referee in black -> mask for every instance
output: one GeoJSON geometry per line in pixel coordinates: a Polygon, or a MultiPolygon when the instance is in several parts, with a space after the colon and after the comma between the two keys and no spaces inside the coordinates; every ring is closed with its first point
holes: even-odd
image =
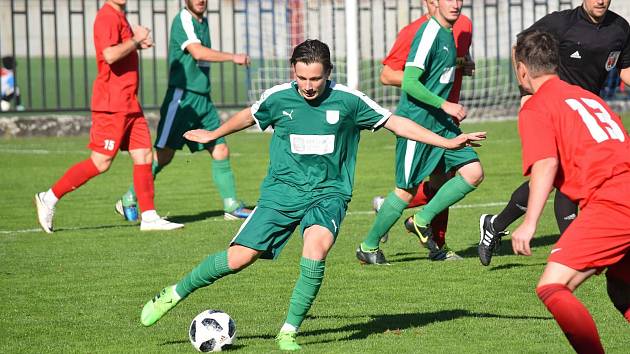
{"type": "MultiPolygon", "coordinates": [[[[613,70],[619,70],[621,81],[630,86],[630,26],[624,18],[609,10],[611,0],[583,0],[582,5],[574,9],[554,12],[540,19],[529,28],[550,32],[557,37],[560,47],[560,65],[558,71],[559,77],[566,82],[579,86],[598,95],[604,84],[609,72],[613,70]]],[[[506,234],[504,230],[513,222],[525,214],[529,193],[529,182],[527,181],[514,191],[506,207],[498,215],[483,214],[480,218],[480,241],[478,247],[480,261],[485,267],[490,263],[493,251],[501,237],[506,234]]],[[[555,196],[554,207],[557,222],[561,235],[577,215],[578,206],[557,189],[555,196]]],[[[527,96],[520,101],[524,103],[527,96]]]]}

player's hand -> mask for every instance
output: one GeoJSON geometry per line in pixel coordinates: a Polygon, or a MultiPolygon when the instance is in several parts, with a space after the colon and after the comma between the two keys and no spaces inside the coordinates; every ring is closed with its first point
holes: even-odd
{"type": "Polygon", "coordinates": [[[250,59],[248,55],[244,54],[235,54],[233,58],[233,62],[236,64],[240,65],[249,66],[250,64],[250,59]]]}
{"type": "Polygon", "coordinates": [[[140,43],[140,47],[141,49],[145,49],[150,48],[154,46],[154,42],[152,38],[149,35],[149,37],[141,42],[140,43]]]}
{"type": "Polygon", "coordinates": [[[190,130],[186,132],[185,132],[183,136],[188,140],[200,143],[207,143],[211,141],[216,140],[213,136],[213,132],[211,131],[201,129],[198,129],[194,130],[190,130]]]}
{"type": "Polygon", "coordinates": [[[467,54],[464,58],[464,60],[462,68],[462,74],[465,76],[474,76],[476,66],[474,61],[471,56],[467,54]]]}
{"type": "Polygon", "coordinates": [[[451,116],[459,122],[460,122],[466,118],[467,114],[467,112],[465,108],[461,105],[457,103],[453,103],[445,100],[441,107],[442,110],[451,116]]]}
{"type": "Polygon", "coordinates": [[[525,221],[513,232],[511,238],[512,246],[514,254],[518,255],[522,255],[531,256],[530,242],[534,235],[536,230],[536,225],[531,225],[525,221]]]}
{"type": "Polygon", "coordinates": [[[133,32],[133,37],[137,42],[141,43],[148,38],[149,38],[150,29],[146,27],[138,25],[135,25],[132,30],[133,32]]]}
{"type": "Polygon", "coordinates": [[[474,132],[472,133],[463,133],[458,136],[454,138],[450,139],[447,148],[452,150],[470,146],[477,147],[482,146],[478,142],[486,139],[486,132],[474,132]]]}

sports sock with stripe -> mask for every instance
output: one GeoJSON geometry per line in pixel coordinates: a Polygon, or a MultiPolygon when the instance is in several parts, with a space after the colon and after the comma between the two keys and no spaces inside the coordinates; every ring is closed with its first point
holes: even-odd
{"type": "Polygon", "coordinates": [[[212,160],[212,174],[214,182],[224,203],[224,210],[227,212],[231,212],[241,206],[237,199],[236,192],[235,182],[229,159],[223,160],[212,160]]]}
{"type": "Polygon", "coordinates": [[[212,284],[216,281],[227,275],[235,273],[235,271],[229,268],[227,255],[227,251],[225,250],[208,256],[207,258],[198,265],[188,274],[177,283],[176,287],[176,291],[183,299],[199,288],[208,286],[212,284]]]}
{"type": "Polygon", "coordinates": [[[475,190],[477,188],[469,183],[459,174],[448,180],[440,189],[439,189],[435,195],[419,212],[415,214],[415,222],[419,225],[429,225],[436,215],[465,197],[469,193],[475,190]]]}
{"type": "Polygon", "coordinates": [[[300,274],[293,291],[290,301],[287,317],[285,323],[297,328],[299,328],[311,306],[322,284],[325,270],[325,260],[314,260],[302,257],[300,263],[300,274]]]}

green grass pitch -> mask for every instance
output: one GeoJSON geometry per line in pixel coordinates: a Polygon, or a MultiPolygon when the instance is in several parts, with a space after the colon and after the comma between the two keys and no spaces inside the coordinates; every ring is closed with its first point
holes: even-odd
{"type": "MultiPolygon", "coordinates": [[[[192,318],[204,309],[220,309],[230,314],[237,323],[236,353],[265,353],[277,351],[273,338],[282,323],[297,273],[301,246],[300,235],[296,233],[277,262],[261,261],[239,274],[221,280],[212,286],[198,291],[151,328],[143,328],[139,321],[141,306],[162,287],[175,282],[208,254],[223,249],[238,229],[240,222],[223,221],[219,196],[211,181],[210,159],[204,154],[180,153],[156,181],[156,200],[158,212],[187,227],[175,232],[140,232],[138,226],[122,221],[114,212],[114,203],[131,182],[131,159],[121,153],[110,170],[60,201],[55,222],[57,232],[50,236],[38,230],[32,198],[35,193],[48,188],[70,165],[88,156],[86,136],[67,138],[0,139],[1,196],[0,221],[0,353],[52,352],[127,353],[193,353],[186,331],[192,318]]],[[[328,259],[324,284],[298,338],[306,353],[572,353],[571,347],[533,290],[558,233],[549,203],[533,244],[533,257],[512,256],[509,238],[488,268],[480,265],[476,253],[479,214],[498,212],[515,187],[521,183],[519,142],[514,121],[464,124],[465,131],[488,130],[488,140],[478,151],[487,174],[483,185],[452,209],[447,244],[466,259],[451,263],[427,261],[427,253],[397,223],[383,249],[392,265],[388,267],[360,266],[353,253],[374,219],[371,209],[372,196],[388,193],[393,186],[394,137],[389,132],[363,133],[357,167],[355,194],[337,242],[328,259]]],[[[253,204],[267,167],[268,134],[239,133],[228,138],[240,197],[253,204]]],[[[605,347],[609,353],[626,353],[630,345],[630,327],[608,300],[603,275],[587,281],[576,293],[594,315],[605,347]]]]}

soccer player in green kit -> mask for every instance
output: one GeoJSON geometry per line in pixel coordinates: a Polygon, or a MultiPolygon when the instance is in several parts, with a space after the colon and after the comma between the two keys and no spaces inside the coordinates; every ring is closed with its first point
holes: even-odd
{"type": "MultiPolygon", "coordinates": [[[[457,171],[457,175],[443,184],[432,199],[418,213],[406,220],[405,227],[417,236],[421,244],[426,246],[432,235],[430,223],[435,216],[461,199],[479,185],[483,179],[483,171],[477,155],[471,147],[450,151],[424,143],[410,140],[400,136],[397,138],[396,155],[396,189],[387,196],[368,234],[357,250],[356,255],[360,262],[367,264],[388,264],[383,253],[379,247],[379,240],[401,216],[403,211],[416,193],[419,184],[438,167],[443,168],[444,172],[457,171]]],[[[462,133],[452,119],[463,120],[466,116],[466,109],[459,104],[447,101],[454,79],[456,67],[456,49],[452,31],[452,27],[459,17],[463,3],[463,0],[435,0],[438,8],[434,16],[419,28],[414,39],[404,71],[402,86],[402,93],[396,114],[407,117],[424,127],[441,136],[448,138],[457,136],[462,133]]]]}
{"type": "MultiPolygon", "coordinates": [[[[223,201],[224,215],[225,220],[245,219],[251,211],[237,199],[234,177],[230,164],[227,143],[223,137],[203,144],[185,141],[182,134],[188,130],[200,128],[214,130],[220,125],[220,119],[210,97],[211,87],[209,77],[210,63],[230,61],[239,65],[249,65],[249,57],[244,54],[232,54],[211,49],[211,43],[208,22],[204,16],[207,6],[207,0],[185,0],[186,6],[175,16],[170,31],[168,57],[169,67],[169,79],[168,88],[161,107],[156,139],[154,144],[156,152],[152,168],[154,179],[164,167],[170,163],[176,152],[186,144],[192,153],[206,149],[212,157],[212,176],[223,201]]],[[[135,221],[135,213],[133,208],[136,202],[135,192],[132,185],[129,190],[116,204],[115,210],[129,221],[135,221]]]]}
{"type": "Polygon", "coordinates": [[[447,148],[462,148],[485,138],[485,133],[462,134],[451,139],[444,138],[425,129],[408,119],[394,115],[363,94],[328,79],[332,69],[328,45],[316,40],[307,40],[296,47],[290,60],[296,79],[292,82],[276,86],[264,92],[259,101],[236,114],[215,131],[193,130],[184,134],[187,139],[203,143],[241,130],[256,124],[262,130],[271,125],[274,129],[269,154],[270,162],[267,176],[262,183],[258,205],[243,224],[227,250],[212,254],[176,284],[164,288],[144,306],[141,316],[142,325],[151,326],[180,301],[199,288],[207,286],[225,276],[242,270],[260,258],[277,258],[292,233],[299,224],[303,237],[303,248],[299,276],[292,294],[286,319],[276,339],[280,350],[299,350],[300,346],[296,343],[296,333],[316,297],[323,280],[326,256],[334,243],[351,197],[360,131],[364,129],[374,130],[384,127],[398,135],[447,148]]]}

